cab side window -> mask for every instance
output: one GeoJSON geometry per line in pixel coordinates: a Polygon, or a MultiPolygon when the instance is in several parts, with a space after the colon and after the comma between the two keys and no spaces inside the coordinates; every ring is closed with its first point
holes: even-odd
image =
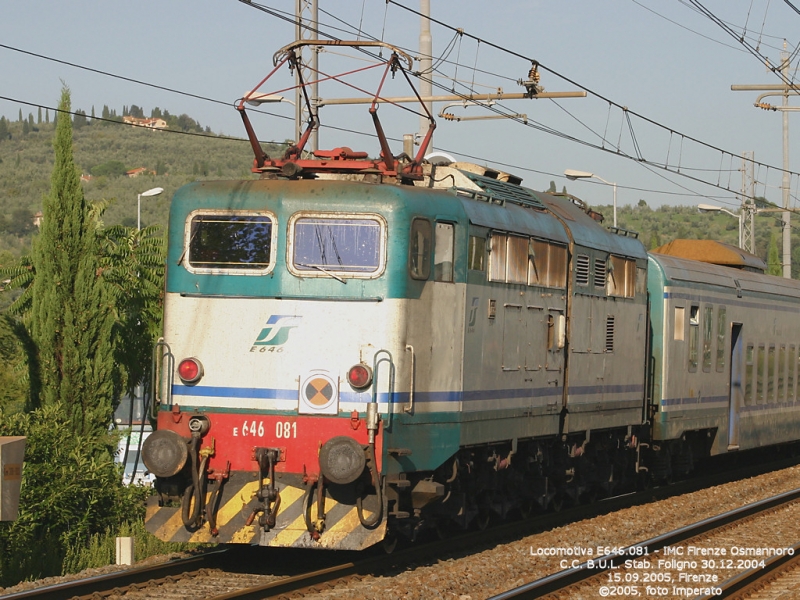
{"type": "Polygon", "coordinates": [[[420,218],[415,218],[412,222],[410,230],[409,249],[409,271],[412,278],[420,280],[428,280],[430,273],[430,259],[432,236],[432,229],[430,221],[420,218]]]}
{"type": "Polygon", "coordinates": [[[435,281],[444,282],[454,282],[454,227],[452,223],[436,223],[435,235],[434,258],[434,277],[435,281]]]}

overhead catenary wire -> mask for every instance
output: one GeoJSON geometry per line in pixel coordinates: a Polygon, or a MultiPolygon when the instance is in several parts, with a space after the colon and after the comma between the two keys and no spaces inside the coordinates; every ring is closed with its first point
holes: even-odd
{"type": "MultiPolygon", "coordinates": [[[[386,0],[387,2],[422,18],[426,18],[440,26],[450,30],[459,30],[463,36],[473,39],[477,43],[484,44],[508,55],[528,61],[536,63],[540,69],[550,73],[564,81],[584,90],[591,95],[607,102],[624,113],[628,118],[632,115],[646,123],[670,133],[680,135],[683,141],[687,140],[707,149],[729,155],[738,156],[738,154],[710,144],[687,134],[681,133],[650,118],[629,109],[625,106],[575,81],[571,78],[553,69],[530,57],[465,31],[442,21],[426,15],[422,15],[419,11],[408,7],[395,0],[386,0]]],[[[663,165],[649,161],[644,161],[654,166],[682,176],[687,176],[682,171],[669,169],[669,165],[663,165]]],[[[605,148],[567,135],[566,138],[603,151],[610,152],[605,148]]],[[[700,183],[737,193],[727,188],[715,185],[711,182],[689,177],[700,183]]],[[[638,160],[636,156],[631,156],[623,152],[619,148],[614,153],[632,160],[638,160]]],[[[492,106],[487,109],[498,112],[498,106],[492,106]]],[[[797,172],[789,170],[788,173],[793,176],[799,176],[797,172]]],[[[783,168],[771,167],[778,171],[783,172],[783,168]]],[[[529,126],[539,127],[531,123],[523,123],[529,126]]],[[[764,164],[757,161],[752,162],[759,164],[764,164]]]]}
{"type": "MultiPolygon", "coordinates": [[[[166,86],[160,86],[146,82],[144,82],[111,73],[109,73],[96,69],[87,68],[87,69],[95,72],[101,74],[112,77],[116,77],[139,84],[146,85],[160,89],[193,97],[208,101],[215,102],[222,104],[229,105],[229,103],[211,98],[209,98],[196,94],[190,94],[181,90],[175,90],[174,88],[170,88],[166,86]]],[[[573,136],[564,135],[563,133],[541,124],[535,124],[536,127],[547,133],[560,136],[567,140],[574,141],[581,143],[585,143],[585,140],[581,140],[573,136]]],[[[330,129],[343,131],[360,135],[370,136],[372,134],[352,130],[352,129],[333,127],[334,126],[324,125],[322,126],[330,129]]],[[[61,62],[77,68],[85,68],[81,65],[78,65],[74,63],[69,63],[65,61],[59,61],[61,62]]],[[[220,139],[239,139],[237,138],[231,138],[216,136],[204,136],[206,137],[220,139]]],[[[458,30],[456,29],[459,40],[463,37],[464,34],[462,30],[458,30]]],[[[503,114],[504,107],[499,107],[494,110],[499,114],[503,114]]],[[[640,151],[633,156],[627,157],[637,161],[637,155],[641,155],[640,151]]],[[[628,119],[632,114],[640,118],[642,116],[632,112],[626,115],[628,119]]],[[[704,184],[709,184],[709,182],[698,178],[697,181],[704,184]]],[[[271,113],[266,113],[281,118],[290,119],[281,115],[274,115],[271,113]]],[[[620,105],[609,102],[610,106],[620,107],[620,105]]],[[[191,132],[181,132],[184,133],[188,133],[194,135],[204,135],[191,132]]],[[[286,18],[287,21],[294,23],[294,19],[286,18]]],[[[39,106],[39,104],[29,103],[24,103],[39,106]]],[[[726,152],[726,151],[719,149],[715,149],[722,152],[726,152]]],[[[602,141],[605,136],[599,136],[602,141]]],[[[720,188],[729,191],[727,188],[720,188]]],[[[635,138],[635,133],[631,130],[635,138]]],[[[43,55],[38,55],[36,56],[43,57],[43,55]]],[[[681,170],[686,171],[685,167],[681,170]]],[[[709,147],[714,148],[713,146],[708,145],[709,147]]],[[[618,151],[614,153],[621,154],[618,151]]],[[[252,5],[251,3],[247,3],[248,5],[252,5]]],[[[657,123],[653,122],[654,124],[658,125],[657,123]]],[[[688,140],[688,136],[685,136],[688,140]]],[[[484,158],[479,160],[485,160],[484,158]]],[[[29,53],[34,55],[34,53],[29,53]]],[[[630,125],[631,129],[632,125],[630,125]]],[[[669,166],[667,162],[667,166],[669,166]]]]}

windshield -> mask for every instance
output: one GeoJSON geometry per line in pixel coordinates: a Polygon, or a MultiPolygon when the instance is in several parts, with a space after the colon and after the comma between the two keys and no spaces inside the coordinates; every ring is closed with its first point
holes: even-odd
{"type": "Polygon", "coordinates": [[[352,274],[374,274],[381,268],[382,244],[382,224],[375,218],[366,218],[301,217],[294,222],[293,239],[293,266],[296,271],[305,272],[352,274]]]}
{"type": "Polygon", "coordinates": [[[196,268],[264,270],[269,267],[271,259],[272,233],[273,225],[271,217],[264,215],[242,214],[196,214],[191,217],[188,260],[190,266],[196,268]]]}

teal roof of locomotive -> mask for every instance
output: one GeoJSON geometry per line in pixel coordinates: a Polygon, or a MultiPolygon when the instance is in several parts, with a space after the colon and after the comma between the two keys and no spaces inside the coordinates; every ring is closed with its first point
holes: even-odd
{"type": "Polygon", "coordinates": [[[595,220],[580,206],[568,196],[543,193],[537,194],[548,208],[563,219],[577,245],[589,248],[593,248],[613,254],[643,260],[647,258],[647,252],[640,240],[636,237],[614,233],[595,220]]]}
{"type": "MultiPolygon", "coordinates": [[[[466,217],[458,202],[442,203],[455,198],[450,193],[434,190],[415,191],[411,188],[319,179],[315,180],[256,180],[195,182],[182,187],[176,193],[171,203],[168,257],[167,262],[167,291],[195,295],[235,295],[247,297],[331,297],[375,299],[416,295],[418,283],[408,281],[406,261],[389,261],[383,276],[373,279],[348,278],[347,286],[332,278],[303,278],[292,275],[286,267],[286,245],[285,226],[289,217],[298,211],[333,212],[370,212],[380,214],[386,219],[388,227],[387,251],[389,256],[407,255],[408,227],[412,218],[418,215],[433,217],[440,213],[448,215],[451,221],[465,223],[466,217]],[[277,244],[274,250],[274,268],[271,273],[259,275],[192,273],[183,266],[184,225],[189,214],[197,209],[266,210],[275,214],[279,221],[277,244]]],[[[463,268],[456,270],[456,277],[466,277],[463,268]]]]}
{"type": "Polygon", "coordinates": [[[521,205],[506,202],[502,210],[498,210],[497,205],[482,201],[462,198],[461,202],[470,222],[475,225],[501,231],[522,233],[535,237],[567,244],[569,239],[559,221],[549,213],[542,211],[536,211],[521,205]]]}
{"type": "MultiPolygon", "coordinates": [[[[206,181],[188,184],[177,191],[171,203],[167,279],[167,291],[201,295],[234,294],[253,296],[283,294],[301,297],[324,295],[350,297],[412,297],[423,282],[408,282],[406,260],[395,259],[407,255],[408,231],[412,219],[418,216],[476,226],[516,233],[567,244],[569,239],[559,219],[536,205],[546,206],[568,224],[579,243],[627,256],[646,256],[639,241],[611,234],[568,200],[533,191],[511,184],[495,186],[480,198],[472,198],[458,190],[321,179],[309,180],[273,180],[206,181]],[[387,256],[396,258],[387,263],[385,275],[375,279],[349,279],[346,287],[334,279],[294,277],[286,268],[285,222],[297,211],[370,212],[381,214],[388,223],[387,256]],[[273,272],[264,276],[191,273],[182,265],[185,223],[189,213],[199,209],[268,210],[274,213],[280,222],[273,272]]],[[[458,260],[455,273],[456,281],[466,281],[466,266],[458,260]]],[[[464,229],[457,239],[457,244],[466,244],[466,234],[464,229]]],[[[456,251],[466,252],[466,246],[456,251]]]]}

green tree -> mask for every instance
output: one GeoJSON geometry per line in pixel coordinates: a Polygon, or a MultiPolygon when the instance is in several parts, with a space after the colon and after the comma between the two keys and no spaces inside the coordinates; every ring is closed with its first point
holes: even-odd
{"type": "Polygon", "coordinates": [[[96,177],[102,176],[117,177],[124,175],[127,171],[125,164],[120,161],[114,160],[110,160],[95,166],[90,169],[91,174],[96,177]]]}
{"type": "MultiPolygon", "coordinates": [[[[109,433],[115,389],[114,342],[114,316],[109,283],[104,282],[99,208],[87,205],[73,158],[71,118],[60,118],[54,142],[55,156],[50,193],[44,198],[41,231],[33,246],[32,261],[21,260],[7,275],[9,286],[26,289],[14,309],[25,316],[19,321],[10,322],[27,351],[32,411],[18,412],[20,389],[10,398],[0,397],[0,435],[26,435],[27,443],[19,517],[16,522],[0,524],[0,586],[61,573],[68,551],[85,545],[95,536],[142,516],[142,489],[122,486],[119,466],[114,463],[115,436],[109,433]],[[25,344],[26,323],[30,324],[30,336],[25,344]]],[[[3,330],[0,326],[0,362],[14,365],[14,345],[3,342],[3,330]]],[[[70,111],[69,89],[63,88],[59,111],[70,111]]]]}
{"type": "MultiPolygon", "coordinates": [[[[114,398],[113,315],[100,275],[95,224],[86,202],[73,156],[71,119],[61,118],[58,122],[54,144],[55,162],[52,174],[50,194],[44,199],[41,229],[33,248],[33,259],[36,275],[33,283],[32,302],[32,338],[37,347],[41,389],[38,402],[43,406],[57,406],[71,420],[73,433],[80,436],[104,437],[111,419],[114,398]]],[[[58,109],[66,114],[70,109],[70,92],[65,86],[58,109]]]]}
{"type": "Polygon", "coordinates": [[[86,114],[83,110],[79,109],[75,111],[73,119],[73,127],[76,129],[86,126],[88,123],[87,119],[86,114]]]}
{"type": "Polygon", "coordinates": [[[772,234],[770,238],[768,250],[767,273],[771,275],[782,276],[783,269],[776,235],[772,234]]]}
{"type": "Polygon", "coordinates": [[[20,413],[28,405],[29,395],[28,377],[25,371],[26,364],[22,340],[26,339],[24,332],[24,326],[10,315],[0,315],[0,407],[10,414],[20,413]]]}
{"type": "Polygon", "coordinates": [[[0,117],[0,142],[9,139],[10,135],[9,133],[8,124],[5,117],[0,117]]]}
{"type": "Polygon", "coordinates": [[[165,239],[160,234],[160,226],[151,226],[141,229],[118,225],[105,229],[100,239],[102,248],[100,261],[103,278],[115,308],[115,337],[126,342],[117,346],[116,361],[124,370],[126,392],[132,393],[135,386],[147,380],[150,371],[152,348],[162,332],[161,321],[166,250],[165,239]]]}

